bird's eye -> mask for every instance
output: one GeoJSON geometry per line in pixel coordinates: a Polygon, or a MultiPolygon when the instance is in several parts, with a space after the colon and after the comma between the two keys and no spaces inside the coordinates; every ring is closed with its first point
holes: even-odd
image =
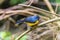
{"type": "Polygon", "coordinates": [[[39,19],[41,17],[38,16],[35,18],[39,19]]]}

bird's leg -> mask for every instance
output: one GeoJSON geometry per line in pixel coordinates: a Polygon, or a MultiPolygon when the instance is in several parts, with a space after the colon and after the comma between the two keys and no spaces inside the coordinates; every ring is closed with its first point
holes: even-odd
{"type": "Polygon", "coordinates": [[[27,26],[27,30],[31,30],[32,28],[32,26],[31,28],[28,24],[27,26]]]}

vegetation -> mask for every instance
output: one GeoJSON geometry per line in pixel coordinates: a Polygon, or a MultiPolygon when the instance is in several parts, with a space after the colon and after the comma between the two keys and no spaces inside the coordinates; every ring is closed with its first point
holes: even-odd
{"type": "Polygon", "coordinates": [[[0,39],[3,40],[60,40],[60,13],[59,15],[60,11],[60,6],[59,2],[60,2],[59,0],[42,0],[44,1],[40,0],[42,1],[28,0],[29,1],[25,0],[21,0],[23,1],[17,0],[19,1],[11,0],[10,3],[14,3],[12,4],[13,6],[6,8],[2,9],[1,7],[0,12],[0,39]],[[40,23],[31,29],[27,26],[26,25],[25,23],[21,24],[20,24],[17,26],[15,25],[17,21],[26,17],[31,16],[32,15],[38,15],[40,17],[40,21],[39,19],[40,23]],[[43,1],[44,5],[40,3],[42,3],[43,1]],[[16,5],[13,4],[17,3],[16,5]],[[19,3],[16,2],[20,1],[19,2],[19,3]]]}

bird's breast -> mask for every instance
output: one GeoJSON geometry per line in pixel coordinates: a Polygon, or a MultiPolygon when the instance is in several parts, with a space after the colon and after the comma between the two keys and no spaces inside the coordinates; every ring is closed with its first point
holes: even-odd
{"type": "Polygon", "coordinates": [[[34,22],[36,23],[25,22],[27,25],[32,27],[38,24],[40,22],[38,21],[34,22]]]}

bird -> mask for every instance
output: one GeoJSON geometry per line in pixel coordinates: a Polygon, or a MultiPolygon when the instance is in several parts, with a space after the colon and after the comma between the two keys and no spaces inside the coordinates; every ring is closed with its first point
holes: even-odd
{"type": "Polygon", "coordinates": [[[18,25],[24,23],[31,27],[33,27],[39,23],[39,21],[40,17],[37,15],[32,15],[34,16],[29,16],[20,20],[17,21],[15,25],[17,26],[18,25]]]}
{"type": "Polygon", "coordinates": [[[0,7],[1,9],[5,9],[13,6],[21,3],[26,2],[26,0],[0,0],[0,7]]]}

